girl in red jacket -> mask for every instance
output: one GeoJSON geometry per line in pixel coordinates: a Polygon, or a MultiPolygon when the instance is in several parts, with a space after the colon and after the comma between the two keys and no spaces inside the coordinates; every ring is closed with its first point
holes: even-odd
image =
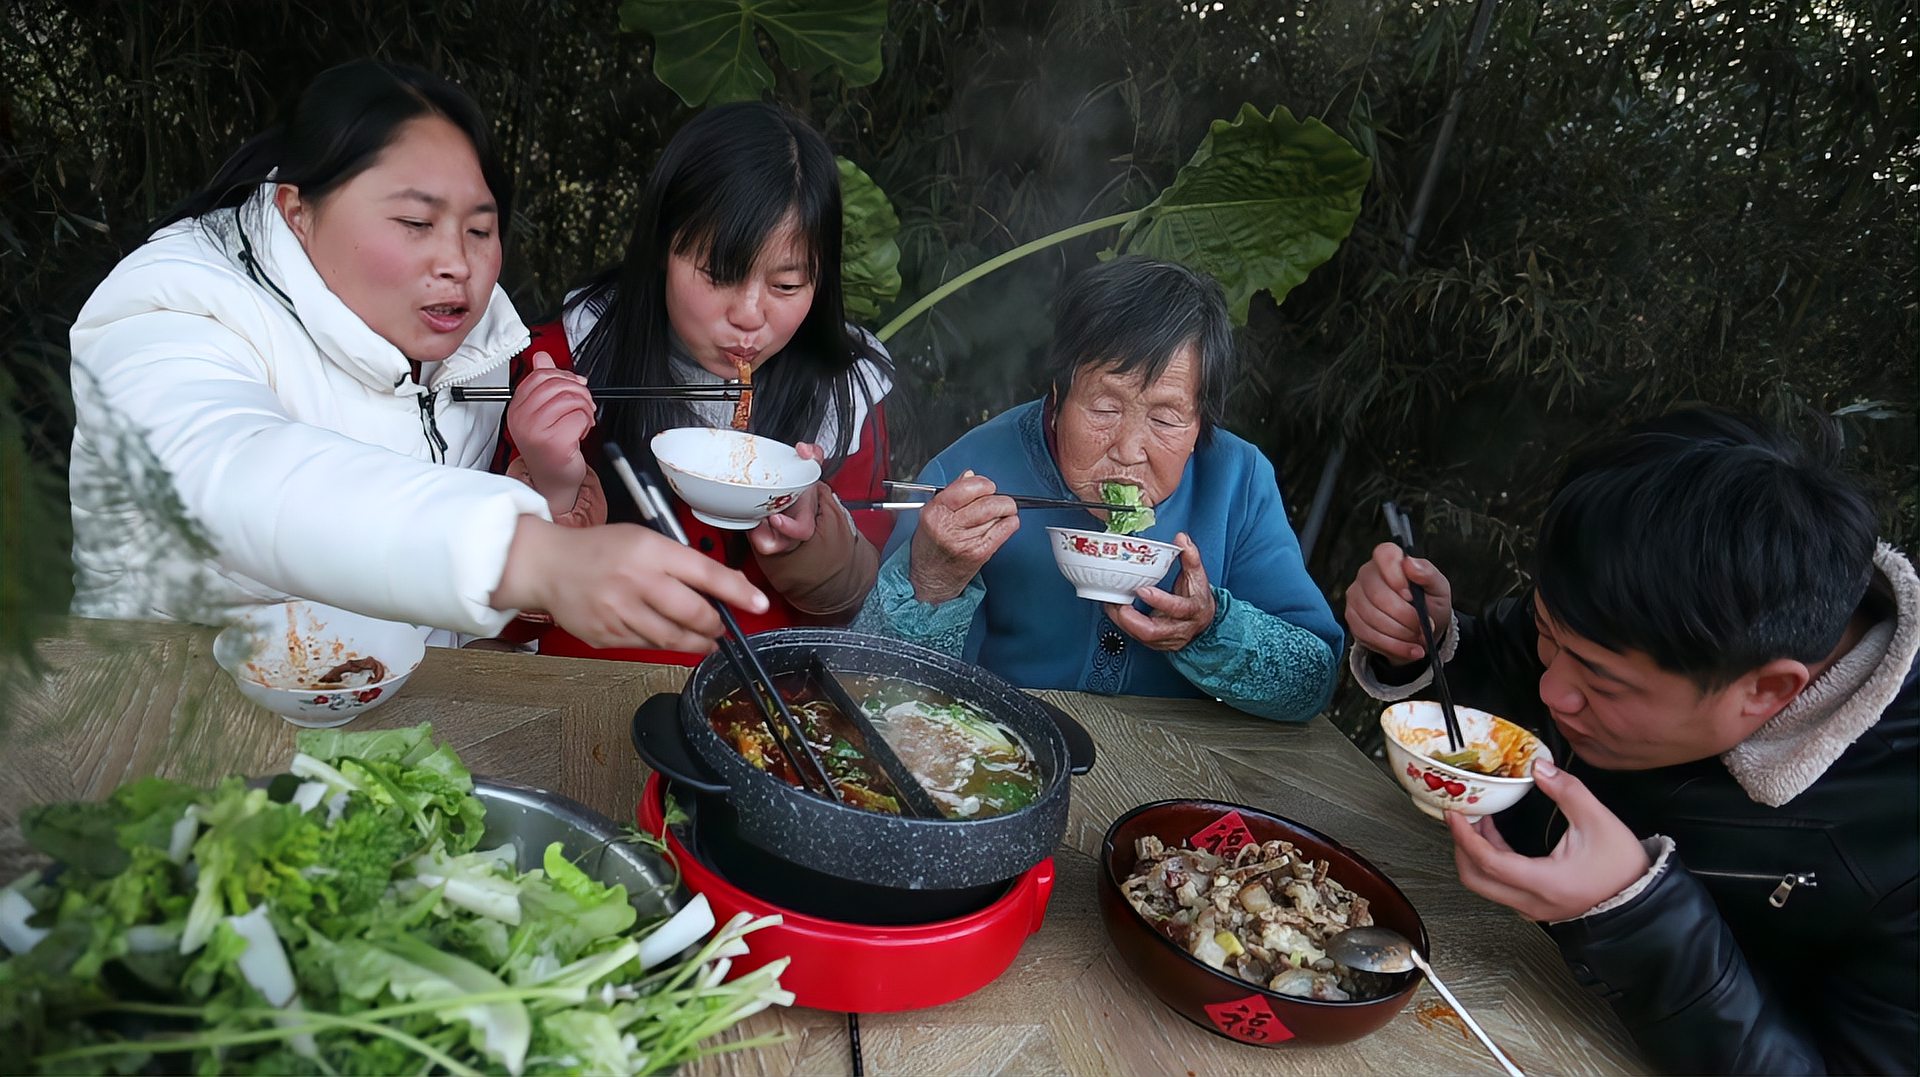
{"type": "MultiPolygon", "coordinates": [[[[672,138],[648,182],[625,258],[570,295],[558,320],[537,327],[515,378],[582,379],[589,388],[602,385],[716,384],[751,377],[750,429],[821,461],[825,478],[791,507],[745,532],[713,528],[676,506],[695,548],[744,573],[773,600],[766,614],[736,611],[748,633],[789,625],[845,623],[872,587],[891,518],[879,511],[847,512],[840,500],[883,501],[888,445],[879,404],[891,386],[891,361],[875,339],[846,323],[841,290],[841,196],[835,157],[820,134],[798,117],[770,104],[742,103],[707,110],[672,138]]],[[[640,518],[624,489],[605,468],[597,447],[611,437],[633,460],[650,464],[649,439],[669,427],[731,425],[736,405],[722,402],[608,401],[597,417],[580,408],[537,425],[578,433],[579,452],[518,454],[509,444],[502,464],[543,492],[582,490],[571,519],[579,524],[640,518]]],[[[675,652],[595,649],[557,628],[540,635],[542,653],[689,664],[701,656],[675,652]]],[[[537,406],[538,396],[516,392],[516,405],[537,406]]]]}

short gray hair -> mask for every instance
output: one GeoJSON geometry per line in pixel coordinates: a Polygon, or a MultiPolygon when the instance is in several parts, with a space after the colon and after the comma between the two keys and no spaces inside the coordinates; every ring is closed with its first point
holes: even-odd
{"type": "Polygon", "coordinates": [[[1047,369],[1062,396],[1082,369],[1098,366],[1124,374],[1140,372],[1148,383],[1158,379],[1181,348],[1192,343],[1196,352],[1197,401],[1201,424],[1200,441],[1204,445],[1223,418],[1235,360],[1231,329],[1223,290],[1212,277],[1174,263],[1129,256],[1110,260],[1077,274],[1059,296],[1047,369]]]}

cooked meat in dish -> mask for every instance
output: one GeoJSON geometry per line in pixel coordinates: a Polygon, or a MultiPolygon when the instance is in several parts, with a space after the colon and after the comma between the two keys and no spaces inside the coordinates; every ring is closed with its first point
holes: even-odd
{"type": "Polygon", "coordinates": [[[736,358],[734,361],[739,381],[744,389],[736,405],[731,421],[731,428],[740,431],[745,431],[749,428],[752,403],[752,382],[753,368],[750,361],[736,358]]]}
{"type": "Polygon", "coordinates": [[[1367,901],[1328,876],[1328,861],[1309,859],[1289,842],[1277,840],[1245,845],[1228,859],[1188,846],[1169,848],[1158,838],[1149,836],[1136,840],[1137,864],[1121,889],[1135,909],[1176,943],[1205,963],[1248,982],[1279,993],[1322,1000],[1370,999],[1387,993],[1392,979],[1336,965],[1324,952],[1325,939],[1349,928],[1373,924],[1367,901]]]}
{"type": "Polygon", "coordinates": [[[363,687],[386,679],[388,674],[385,665],[377,659],[369,657],[354,657],[335,666],[320,677],[314,686],[323,688],[344,687],[363,687]]]}

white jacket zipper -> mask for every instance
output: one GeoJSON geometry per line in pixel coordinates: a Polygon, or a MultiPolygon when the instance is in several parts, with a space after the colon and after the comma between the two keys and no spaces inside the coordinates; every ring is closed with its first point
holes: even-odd
{"type": "Polygon", "coordinates": [[[435,463],[445,463],[449,448],[449,444],[438,428],[435,410],[435,393],[431,390],[425,390],[416,398],[420,411],[422,426],[428,442],[431,457],[435,463]]]}
{"type": "Polygon", "coordinates": [[[1817,873],[1807,872],[1790,872],[1777,876],[1773,874],[1705,870],[1688,867],[1692,874],[1709,877],[1755,880],[1777,880],[1777,885],[1768,898],[1768,904],[1775,908],[1784,907],[1794,889],[1801,886],[1817,888],[1817,873]]]}

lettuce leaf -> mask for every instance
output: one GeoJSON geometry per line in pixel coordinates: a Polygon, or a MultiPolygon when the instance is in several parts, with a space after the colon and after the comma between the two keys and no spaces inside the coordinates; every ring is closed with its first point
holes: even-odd
{"type": "Polygon", "coordinates": [[[1107,532],[1124,535],[1135,534],[1153,526],[1155,522],[1155,513],[1152,507],[1145,503],[1142,490],[1135,484],[1118,482],[1103,482],[1101,486],[1102,501],[1116,507],[1108,513],[1107,532]]]}

